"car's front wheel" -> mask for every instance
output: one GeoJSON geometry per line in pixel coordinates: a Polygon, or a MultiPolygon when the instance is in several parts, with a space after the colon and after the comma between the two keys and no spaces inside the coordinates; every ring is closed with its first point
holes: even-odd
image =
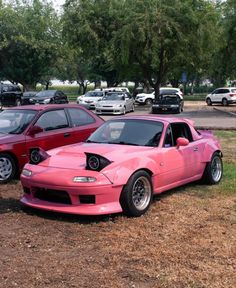
{"type": "Polygon", "coordinates": [[[219,183],[222,177],[223,171],[223,164],[221,156],[219,153],[215,152],[212,156],[210,162],[207,163],[205,169],[202,180],[203,180],[204,183],[212,185],[217,184],[219,183]]]}
{"type": "Polygon", "coordinates": [[[16,164],[12,156],[8,154],[4,153],[1,153],[0,156],[0,183],[6,183],[13,179],[16,173],[16,164]]]}
{"type": "Polygon", "coordinates": [[[210,106],[212,105],[212,102],[210,98],[207,98],[206,101],[207,105],[210,106]]]}
{"type": "Polygon", "coordinates": [[[147,105],[151,105],[153,103],[152,99],[149,98],[145,100],[145,104],[147,105]]]}
{"type": "Polygon", "coordinates": [[[136,172],[130,177],[130,178],[127,183],[124,187],[122,191],[120,199],[120,203],[124,213],[129,216],[133,216],[136,217],[140,216],[145,213],[148,209],[152,201],[153,191],[151,179],[150,175],[145,171],[141,170],[136,172]]]}

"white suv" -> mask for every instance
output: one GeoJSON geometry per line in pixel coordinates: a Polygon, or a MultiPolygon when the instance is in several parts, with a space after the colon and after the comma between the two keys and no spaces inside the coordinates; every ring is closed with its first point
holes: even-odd
{"type": "MultiPolygon", "coordinates": [[[[139,104],[152,104],[155,98],[155,91],[151,93],[143,93],[137,94],[136,99],[135,97],[135,102],[139,104]]],[[[175,94],[179,95],[180,99],[183,99],[183,94],[179,88],[165,87],[161,87],[160,90],[160,95],[165,94],[175,94]]]]}
{"type": "Polygon", "coordinates": [[[209,93],[206,97],[206,102],[208,106],[212,105],[214,103],[222,104],[224,106],[228,106],[226,105],[236,103],[236,87],[222,87],[224,88],[219,88],[215,90],[210,94],[209,93]]]}

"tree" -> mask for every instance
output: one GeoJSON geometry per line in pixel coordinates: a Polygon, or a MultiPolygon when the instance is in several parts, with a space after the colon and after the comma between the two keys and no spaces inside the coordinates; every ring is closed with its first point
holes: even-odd
{"type": "Polygon", "coordinates": [[[124,64],[115,65],[111,43],[114,32],[115,33],[117,17],[110,13],[112,2],[111,0],[99,0],[101,1],[87,0],[82,1],[76,0],[67,0],[65,4],[65,10],[63,19],[64,25],[64,33],[70,46],[80,51],[79,55],[81,59],[80,62],[87,63],[89,68],[87,77],[92,77],[98,80],[106,80],[108,86],[115,86],[125,78],[124,73],[122,73],[125,69],[124,64]]]}
{"type": "Polygon", "coordinates": [[[25,90],[31,89],[35,89],[36,83],[48,79],[54,68],[56,60],[59,55],[59,48],[61,44],[60,39],[60,23],[58,17],[50,3],[44,3],[39,0],[27,0],[23,1],[17,1],[13,4],[0,7],[0,38],[1,42],[0,47],[0,76],[14,82],[22,84],[25,90]]]}
{"type": "Polygon", "coordinates": [[[213,27],[216,22],[215,7],[211,1],[198,0],[194,1],[186,0],[182,1],[174,0],[169,1],[153,0],[148,0],[144,1],[138,0],[124,0],[122,1],[114,1],[115,6],[119,8],[114,9],[114,13],[119,13],[120,25],[117,29],[113,39],[113,50],[116,54],[115,58],[125,64],[129,64],[138,63],[144,77],[155,90],[156,99],[158,97],[161,84],[166,82],[174,70],[181,75],[181,73],[192,66],[199,70],[201,66],[196,63],[204,64],[204,59],[209,58],[209,47],[213,47],[215,34],[212,30],[208,31],[208,27],[213,27]],[[208,49],[203,50],[205,44],[208,49]],[[175,70],[180,66],[182,70],[175,70]]]}

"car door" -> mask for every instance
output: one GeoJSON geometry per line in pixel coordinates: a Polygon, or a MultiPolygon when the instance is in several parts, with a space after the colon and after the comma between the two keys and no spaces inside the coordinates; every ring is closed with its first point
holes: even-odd
{"type": "Polygon", "coordinates": [[[51,109],[53,110],[46,111],[42,113],[33,126],[38,126],[42,128],[42,131],[31,136],[29,132],[26,140],[27,152],[31,148],[41,147],[42,149],[47,150],[57,147],[66,145],[74,142],[72,134],[72,127],[70,127],[69,120],[67,115],[64,109],[51,109]]]}
{"type": "Polygon", "coordinates": [[[88,112],[84,109],[72,107],[73,108],[66,108],[66,112],[68,113],[68,117],[70,118],[72,129],[71,128],[71,133],[73,141],[73,143],[77,143],[83,141],[85,141],[91,134],[91,133],[95,131],[99,125],[96,121],[96,120],[93,116],[93,114],[88,112]]]}
{"type": "Polygon", "coordinates": [[[159,162],[160,176],[158,186],[166,187],[171,186],[177,186],[181,181],[185,181],[197,175],[201,172],[201,157],[203,150],[203,145],[199,145],[196,141],[193,141],[191,132],[189,126],[185,123],[174,123],[170,124],[166,131],[165,139],[159,155],[158,164],[159,162]],[[178,137],[183,137],[189,139],[189,145],[177,147],[176,141],[178,137]]]}

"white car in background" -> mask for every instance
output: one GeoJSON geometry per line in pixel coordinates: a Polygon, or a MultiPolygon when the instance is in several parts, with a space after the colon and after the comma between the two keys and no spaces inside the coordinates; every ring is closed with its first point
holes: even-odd
{"type": "Polygon", "coordinates": [[[88,109],[95,109],[95,104],[96,106],[97,101],[101,100],[104,95],[105,95],[105,91],[101,91],[100,89],[98,90],[96,90],[90,91],[83,95],[77,97],[77,104],[79,104],[87,108],[88,109]]]}
{"type": "Polygon", "coordinates": [[[116,91],[118,92],[107,92],[105,96],[101,100],[96,103],[96,107],[95,110],[96,114],[126,114],[126,112],[134,111],[134,100],[132,96],[129,93],[116,91]]]}
{"type": "MultiPolygon", "coordinates": [[[[154,91],[150,93],[143,93],[137,94],[135,98],[135,102],[139,104],[146,105],[144,104],[148,105],[152,104],[155,98],[155,91],[154,91]]],[[[170,95],[173,94],[177,94],[183,101],[183,95],[182,91],[178,88],[166,87],[161,87],[160,90],[160,95],[166,94],[170,95]]]]}
{"type": "Polygon", "coordinates": [[[215,89],[214,91],[206,96],[206,102],[208,106],[209,106],[215,103],[216,104],[221,104],[224,106],[226,106],[230,104],[236,103],[236,87],[223,87],[221,88],[215,89]]]}

